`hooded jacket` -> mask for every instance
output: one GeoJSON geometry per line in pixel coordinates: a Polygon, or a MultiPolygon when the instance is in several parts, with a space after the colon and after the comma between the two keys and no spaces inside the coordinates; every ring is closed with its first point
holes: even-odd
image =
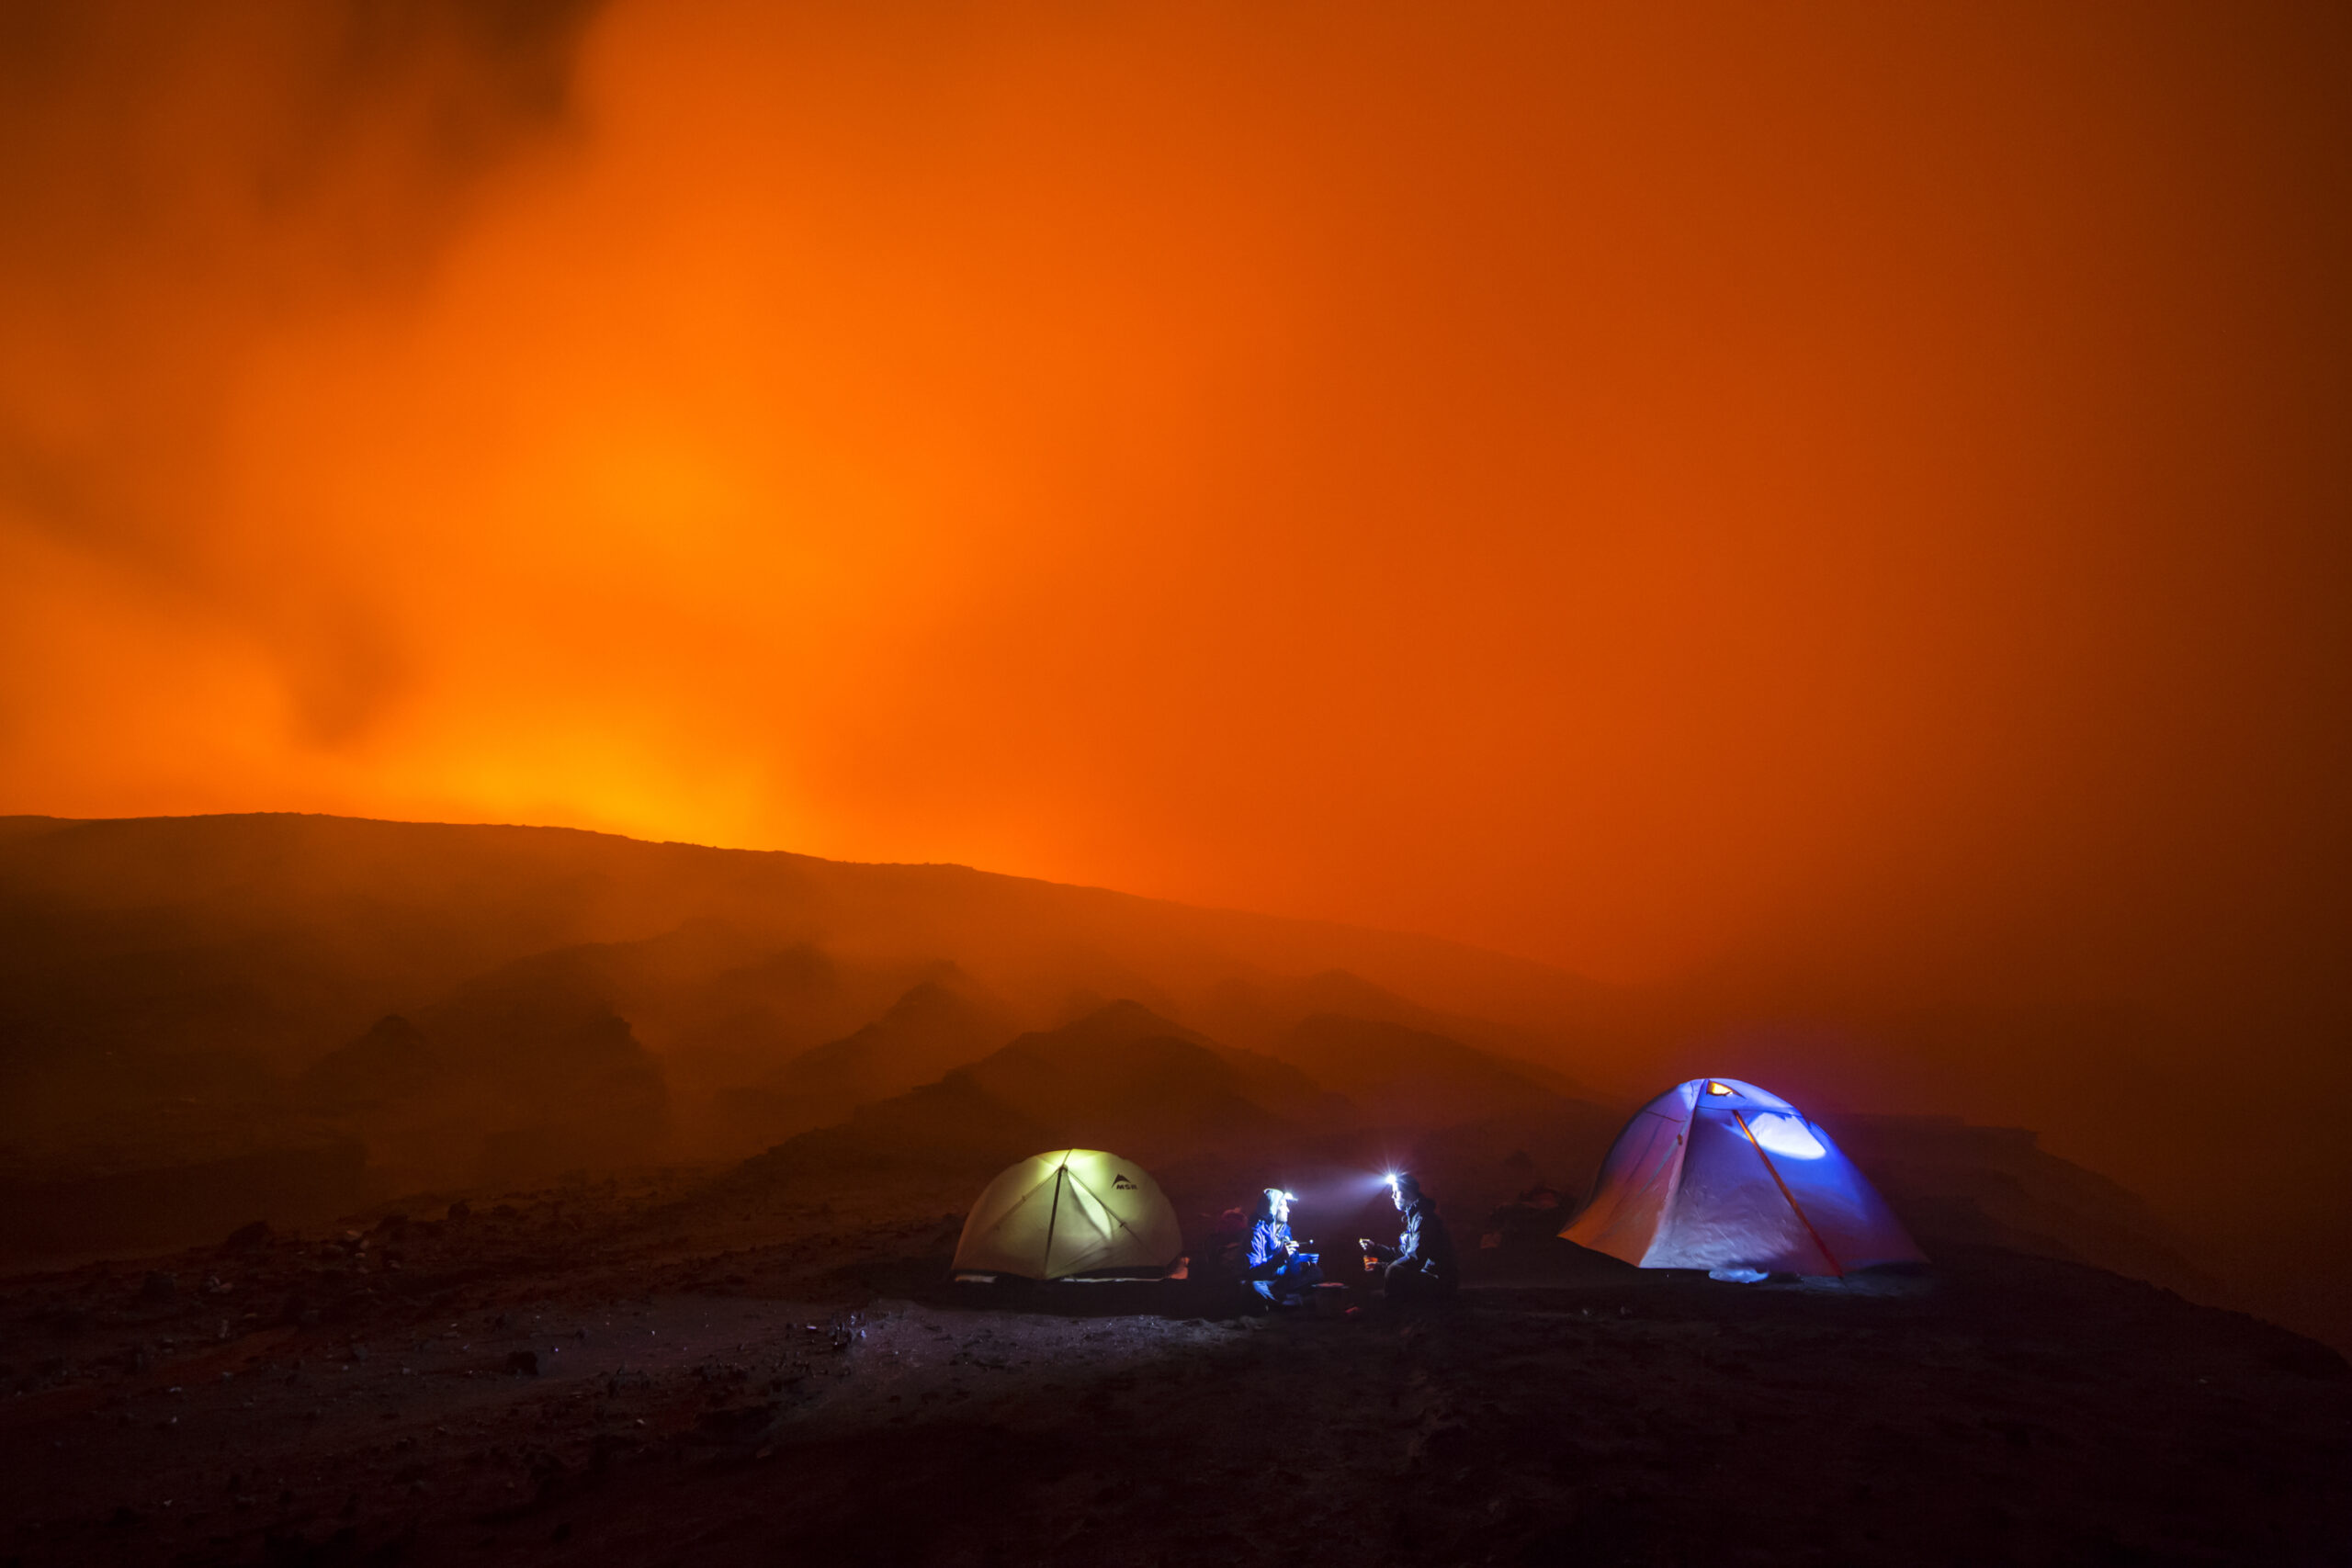
{"type": "Polygon", "coordinates": [[[1418,1192],[1405,1206],[1403,1226],[1398,1244],[1392,1247],[1375,1244],[1370,1249],[1374,1256],[1391,1262],[1394,1269],[1423,1272],[1442,1282],[1453,1283],[1458,1273],[1458,1262],[1450,1230],[1432,1200],[1418,1192]]]}
{"type": "Polygon", "coordinates": [[[1293,1237],[1287,1224],[1268,1217],[1255,1221],[1245,1263],[1244,1280],[1270,1279],[1290,1257],[1288,1246],[1293,1237]]]}

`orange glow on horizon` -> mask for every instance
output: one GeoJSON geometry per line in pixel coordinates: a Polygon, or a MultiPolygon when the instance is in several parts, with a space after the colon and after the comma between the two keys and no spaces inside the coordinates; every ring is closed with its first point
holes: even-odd
{"type": "Polygon", "coordinates": [[[270,809],[555,824],[859,859],[930,860],[1453,936],[1625,979],[1756,959],[2062,996],[2156,995],[2320,972],[2343,859],[2347,173],[2342,17],[2280,7],[1628,13],[1093,15],[986,9],[914,21],[866,8],[633,2],[512,39],[470,31],[462,7],[318,87],[347,39],[260,6],[215,28],[96,6],[7,66],[0,315],[0,810],[87,815],[270,809]]]}

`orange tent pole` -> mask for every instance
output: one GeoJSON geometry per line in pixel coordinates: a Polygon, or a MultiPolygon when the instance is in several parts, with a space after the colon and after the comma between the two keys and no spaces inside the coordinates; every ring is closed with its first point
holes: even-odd
{"type": "Polygon", "coordinates": [[[1769,1156],[1762,1148],[1741,1111],[1734,1108],[1732,1112],[1788,1203],[1803,1224],[1823,1257],[1828,1262],[1835,1276],[1842,1279],[1844,1270],[1825,1243],[1769,1156]]]}

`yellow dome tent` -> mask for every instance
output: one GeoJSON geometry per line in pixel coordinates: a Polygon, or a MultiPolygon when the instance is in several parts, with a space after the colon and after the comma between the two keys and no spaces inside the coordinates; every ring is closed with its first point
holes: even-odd
{"type": "Polygon", "coordinates": [[[956,1270],[1048,1280],[1091,1275],[1148,1276],[1163,1274],[1177,1262],[1182,1247],[1175,1212],[1148,1172],[1114,1155],[1098,1150],[1070,1149],[1038,1154],[1010,1168],[992,1180],[972,1206],[953,1261],[956,1270]]]}

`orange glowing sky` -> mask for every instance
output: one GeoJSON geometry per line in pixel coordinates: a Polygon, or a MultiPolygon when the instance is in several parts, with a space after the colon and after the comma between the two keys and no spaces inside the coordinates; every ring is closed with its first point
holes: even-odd
{"type": "Polygon", "coordinates": [[[1178,897],[1442,932],[1623,979],[1758,953],[2084,996],[2324,971],[2342,952],[2352,491],[2352,59],[2344,11],[2328,6],[783,6],[623,0],[619,5],[380,7],[12,6],[0,50],[0,810],[82,816],[260,809],[554,823],[859,859],[939,859],[1178,897]]]}

